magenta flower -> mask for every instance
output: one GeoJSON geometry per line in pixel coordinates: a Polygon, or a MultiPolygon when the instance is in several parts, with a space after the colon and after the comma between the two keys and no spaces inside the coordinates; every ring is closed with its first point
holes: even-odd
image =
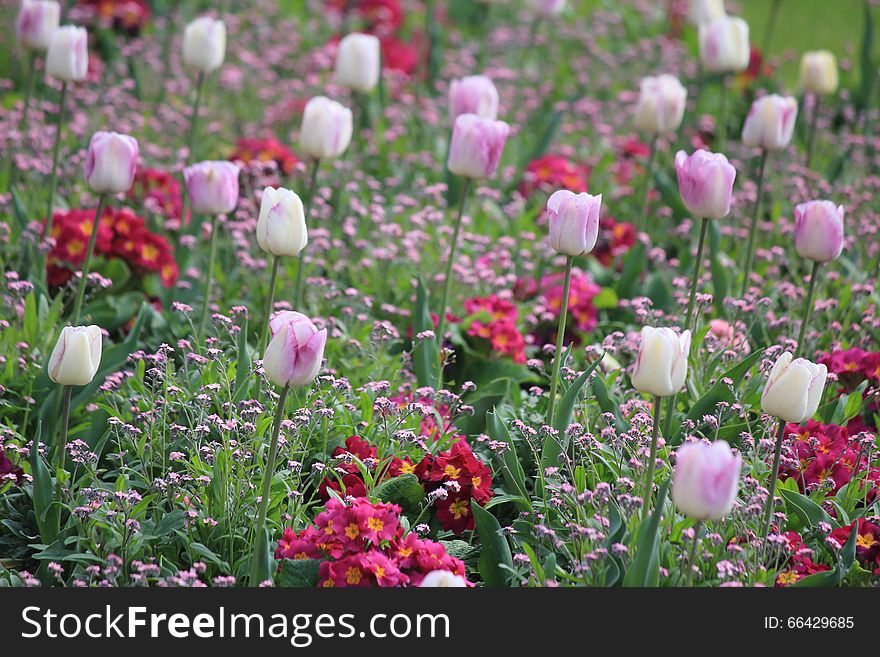
{"type": "Polygon", "coordinates": [[[285,311],[277,314],[270,321],[270,329],[272,336],[263,359],[263,366],[268,379],[279,386],[301,386],[309,384],[317,375],[320,369],[327,338],[327,329],[319,330],[309,318],[299,312],[285,311]]]}
{"type": "Polygon", "coordinates": [[[685,206],[695,217],[711,219],[721,219],[729,213],[733,186],[736,175],[736,170],[724,155],[700,149],[689,156],[683,151],[676,153],[675,164],[679,186],[680,195],[685,206]]]}

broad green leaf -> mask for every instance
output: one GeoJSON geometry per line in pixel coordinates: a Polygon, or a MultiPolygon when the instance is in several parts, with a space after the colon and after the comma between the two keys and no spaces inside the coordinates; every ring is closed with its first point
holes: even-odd
{"type": "Polygon", "coordinates": [[[435,329],[431,316],[429,304],[429,297],[423,281],[420,277],[416,292],[416,305],[413,317],[413,339],[415,343],[413,350],[413,364],[419,386],[426,386],[436,388],[438,383],[438,372],[440,359],[439,350],[440,336],[430,339],[418,340],[417,335],[422,332],[435,329]]]}
{"type": "Polygon", "coordinates": [[[322,560],[318,559],[284,559],[281,563],[281,567],[278,576],[278,587],[311,588],[317,586],[319,570],[322,560]]]}
{"type": "Polygon", "coordinates": [[[557,406],[553,423],[554,428],[558,432],[558,436],[548,435],[543,443],[541,463],[542,468],[557,467],[559,457],[568,447],[569,438],[566,433],[566,429],[572,422],[574,409],[578,402],[581,391],[589,381],[591,376],[601,362],[601,356],[591,363],[581,375],[570,385],[557,406]]]}
{"type": "Polygon", "coordinates": [[[373,491],[373,495],[382,501],[399,505],[406,512],[418,513],[425,496],[424,489],[414,474],[403,474],[380,483],[373,491]]]}
{"type": "Polygon", "coordinates": [[[640,523],[635,557],[624,577],[623,585],[627,587],[656,587],[659,583],[659,528],[662,511],[670,484],[670,480],[668,478],[660,487],[655,507],[649,521],[640,523]]]}
{"type": "Polygon", "coordinates": [[[521,510],[527,510],[531,507],[528,490],[526,486],[524,470],[519,460],[515,443],[505,423],[499,416],[494,406],[492,411],[487,412],[486,417],[487,429],[490,437],[495,441],[504,443],[508,446],[502,454],[502,475],[508,489],[520,496],[523,501],[517,502],[517,507],[521,510]]]}
{"type": "Polygon", "coordinates": [[[513,567],[512,554],[506,538],[502,533],[501,527],[494,515],[482,508],[476,501],[472,499],[471,504],[477,533],[481,544],[481,552],[479,562],[480,575],[487,586],[500,587],[510,585],[510,571],[513,567]]]}

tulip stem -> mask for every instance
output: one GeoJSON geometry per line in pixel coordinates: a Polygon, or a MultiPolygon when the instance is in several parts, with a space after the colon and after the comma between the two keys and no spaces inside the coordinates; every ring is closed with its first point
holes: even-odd
{"type": "Polygon", "coordinates": [[[686,316],[685,328],[690,330],[694,314],[696,293],[700,274],[701,272],[704,247],[709,220],[702,217],[695,262],[691,280],[690,290],[686,316]]]}
{"type": "Polygon", "coordinates": [[[563,294],[558,327],[558,331],[554,356],[551,380],[551,387],[548,401],[546,421],[547,426],[553,426],[555,404],[559,383],[561,365],[563,358],[564,337],[568,310],[571,278],[574,256],[567,256],[565,271],[563,294]]]}
{"type": "Polygon", "coordinates": [[[699,519],[694,526],[694,537],[689,556],[688,563],[688,584],[692,586],[694,577],[694,568],[697,564],[697,552],[704,529],[704,523],[699,519]]]}
{"type": "Polygon", "coordinates": [[[186,163],[192,162],[198,129],[198,120],[202,97],[205,76],[204,72],[199,72],[196,81],[196,89],[195,96],[192,107],[192,115],[189,127],[187,141],[188,149],[186,163]]]}
{"type": "MultiPolygon", "coordinates": [[[[308,188],[303,199],[304,217],[307,224],[309,220],[312,203],[316,187],[317,176],[321,160],[317,159],[313,162],[310,174],[308,188]]],[[[295,285],[294,300],[295,308],[300,308],[302,301],[302,288],[304,279],[305,259],[304,261],[305,247],[298,253],[298,264],[295,285]]]]}
{"type": "Polygon", "coordinates": [[[794,350],[794,357],[797,357],[803,348],[806,331],[812,309],[814,292],[818,273],[821,263],[814,260],[812,268],[807,295],[805,299],[798,339],[797,343],[794,350]]]}
{"type": "Polygon", "coordinates": [[[766,165],[768,154],[767,150],[763,148],[758,171],[757,186],[757,193],[754,214],[750,227],[747,245],[742,288],[740,297],[744,297],[748,290],[750,277],[754,259],[755,243],[758,224],[760,224],[763,201],[764,184],[766,165]]]}
{"type": "Polygon", "coordinates": [[[650,510],[653,491],[653,484],[658,448],[660,433],[661,405],[661,398],[655,395],[653,406],[653,416],[652,439],[651,447],[643,487],[643,493],[642,520],[646,519],[650,510]]]}
{"type": "Polygon", "coordinates": [[[99,230],[101,217],[109,199],[107,194],[100,194],[98,203],[93,221],[91,233],[82,269],[81,277],[78,285],[72,317],[72,325],[75,326],[79,324],[86,288],[88,284],[88,278],[97,237],[99,230]]]}
{"type": "Polygon", "coordinates": [[[466,201],[471,184],[471,179],[467,178],[462,189],[460,201],[452,239],[446,264],[443,292],[441,301],[436,339],[440,355],[438,381],[438,389],[442,389],[443,377],[443,360],[442,355],[444,334],[446,321],[446,311],[452,279],[452,269],[459,238],[466,201]]]}
{"type": "Polygon", "coordinates": [[[637,230],[643,232],[645,228],[649,206],[649,198],[652,185],[652,178],[653,168],[656,156],[658,136],[654,135],[651,140],[644,179],[642,183],[641,198],[641,204],[638,223],[637,230]]]}
{"type": "Polygon", "coordinates": [[[817,128],[817,123],[821,102],[821,96],[815,95],[815,102],[811,114],[810,119],[807,142],[806,160],[805,165],[808,170],[810,168],[813,154],[815,136],[817,128]]]}
{"type": "Polygon", "coordinates": [[[720,83],[720,105],[718,121],[718,150],[723,151],[725,147],[727,135],[728,91],[728,75],[724,74],[721,78],[720,83]]]}
{"type": "Polygon", "coordinates": [[[274,474],[275,463],[277,456],[280,426],[284,413],[285,402],[289,391],[289,386],[284,386],[281,391],[278,402],[269,448],[268,460],[263,474],[260,505],[258,515],[254,545],[254,549],[251,559],[251,569],[249,583],[252,587],[258,586],[263,579],[258,579],[268,573],[260,573],[260,565],[263,560],[263,554],[268,548],[265,529],[266,520],[271,492],[271,484],[274,474]]]}
{"type": "MultiPolygon", "coordinates": [[[[66,456],[66,450],[68,435],[70,407],[72,394],[72,386],[63,384],[62,390],[61,429],[59,443],[56,448],[55,458],[56,470],[56,486],[60,494],[60,486],[58,474],[64,467],[66,456]]],[[[58,495],[59,500],[61,495],[58,495]]]]}
{"type": "Polygon", "coordinates": [[[275,296],[277,279],[280,260],[280,256],[274,255],[273,259],[266,315],[266,320],[264,326],[263,331],[259,345],[259,349],[261,354],[265,353],[269,332],[269,328],[275,296]]]}
{"type": "Polygon", "coordinates": [[[780,419],[776,439],[773,465],[769,474],[768,489],[768,496],[765,505],[764,514],[760,536],[764,541],[767,538],[772,520],[774,500],[776,485],[780,463],[786,424],[784,420],[780,419]]]}
{"type": "MultiPolygon", "coordinates": [[[[59,104],[59,111],[58,124],[55,137],[52,169],[50,179],[49,190],[44,237],[50,237],[53,224],[53,216],[54,198],[57,186],[57,176],[65,114],[68,84],[64,82],[61,88],[61,92],[59,104]]],[[[44,272],[38,272],[41,278],[44,272]]]]}
{"type": "Polygon", "coordinates": [[[212,231],[211,230],[210,252],[204,296],[202,314],[199,325],[199,330],[200,334],[204,329],[209,317],[209,307],[217,252],[218,236],[219,229],[218,222],[218,215],[212,215],[211,223],[212,231]]]}

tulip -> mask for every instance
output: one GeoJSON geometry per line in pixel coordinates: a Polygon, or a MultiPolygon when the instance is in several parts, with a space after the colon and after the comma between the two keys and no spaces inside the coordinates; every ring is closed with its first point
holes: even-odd
{"type": "Polygon", "coordinates": [[[43,52],[47,50],[50,44],[53,32],[58,28],[60,17],[60,7],[59,2],[52,0],[23,0],[16,24],[16,35],[21,44],[29,50],[43,52]]]}
{"type": "Polygon", "coordinates": [[[52,34],[47,53],[46,72],[51,76],[65,83],[81,81],[85,79],[88,69],[88,34],[85,28],[73,26],[64,26],[56,29],[52,34]]]}
{"type": "Polygon", "coordinates": [[[184,171],[184,178],[188,194],[192,204],[192,212],[208,215],[230,214],[236,207],[239,199],[239,182],[240,166],[227,161],[205,161],[188,167],[184,171]]]}
{"type": "Polygon", "coordinates": [[[776,94],[771,94],[755,100],[750,109],[745,121],[742,133],[742,141],[746,146],[772,151],[782,150],[788,146],[791,140],[798,111],[797,101],[792,97],[783,97],[776,94]]]}
{"type": "Polygon", "coordinates": [[[709,445],[702,443],[686,443],[677,450],[672,483],[672,501],[683,514],[699,521],[718,520],[729,513],[735,501],[742,462],[741,456],[733,452],[725,440],[719,440],[709,445]]]}
{"type": "Polygon", "coordinates": [[[795,243],[798,254],[802,257],[819,263],[823,263],[836,259],[842,252],[844,236],[844,208],[826,200],[807,202],[796,206],[794,211],[795,221],[795,243]]]}
{"type": "Polygon", "coordinates": [[[657,76],[649,76],[642,79],[640,87],[640,94],[636,110],[635,124],[638,129],[652,135],[664,134],[678,129],[683,119],[687,97],[687,91],[675,76],[665,74],[657,76]]]}
{"type": "Polygon", "coordinates": [[[335,67],[334,80],[339,85],[361,93],[368,93],[377,86],[380,77],[381,65],[380,41],[377,37],[369,34],[352,33],[341,39],[338,45],[335,67]]]}
{"type": "Polygon", "coordinates": [[[800,69],[800,81],[804,91],[817,95],[830,95],[835,93],[838,87],[838,71],[836,58],[834,54],[826,50],[805,52],[801,58],[800,69]]]}
{"type": "Polygon", "coordinates": [[[92,191],[101,194],[118,194],[128,192],[134,180],[139,152],[138,141],[127,135],[111,132],[96,132],[90,140],[85,168],[86,180],[92,191]]]}
{"type": "Polygon", "coordinates": [[[203,16],[192,21],[185,27],[183,41],[182,56],[184,64],[202,74],[208,74],[220,68],[224,62],[226,47],[226,27],[224,21],[203,16]]]}
{"type": "Polygon", "coordinates": [[[484,119],[474,114],[462,114],[456,118],[449,151],[448,166],[450,172],[471,179],[483,179],[491,177],[495,174],[509,131],[509,126],[506,122],[484,119]]]}
{"type": "Polygon", "coordinates": [[[449,96],[449,112],[450,122],[454,124],[457,117],[463,114],[474,114],[484,119],[493,121],[497,118],[499,107],[499,94],[491,79],[483,75],[475,75],[453,80],[450,85],[449,96]]]}
{"type": "Polygon", "coordinates": [[[304,110],[300,132],[300,147],[303,154],[316,160],[323,160],[335,158],[343,154],[350,144],[353,132],[353,119],[351,110],[338,103],[323,96],[316,96],[309,101],[304,110]]]}
{"type": "Polygon", "coordinates": [[[560,15],[566,9],[566,0],[527,0],[527,5],[532,9],[542,16],[551,17],[560,15]]]}
{"type": "Polygon", "coordinates": [[[827,376],[827,367],[823,364],[817,364],[802,358],[794,358],[790,352],[784,352],[777,360],[769,375],[761,400],[762,407],[765,412],[779,418],[773,464],[769,474],[768,495],[765,506],[762,537],[766,538],[771,524],[776,482],[779,470],[786,423],[789,422],[799,424],[811,418],[815,413],[821,400],[827,376]]]}
{"type": "Polygon", "coordinates": [[[720,73],[732,73],[741,72],[747,69],[750,58],[749,31],[748,25],[745,20],[736,17],[720,16],[709,22],[699,24],[699,54],[702,65],[706,71],[720,73]]]}
{"type": "Polygon", "coordinates": [[[428,588],[439,587],[460,588],[467,587],[467,580],[461,576],[445,570],[435,570],[426,574],[419,585],[419,587],[428,588]]]}
{"type": "Polygon", "coordinates": [[[63,328],[50,357],[47,369],[49,377],[55,383],[65,386],[81,386],[89,384],[97,373],[100,364],[102,353],[102,334],[99,326],[91,325],[89,326],[68,326],[63,328]]]}
{"type": "Polygon", "coordinates": [[[688,8],[687,18],[692,25],[699,26],[706,23],[710,23],[718,19],[726,16],[723,0],[690,0],[688,8]]]}

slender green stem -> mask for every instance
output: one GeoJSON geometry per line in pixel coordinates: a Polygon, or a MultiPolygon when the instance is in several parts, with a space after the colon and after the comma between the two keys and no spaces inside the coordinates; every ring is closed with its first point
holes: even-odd
{"type": "Polygon", "coordinates": [[[60,499],[60,484],[57,478],[57,473],[64,469],[66,458],[66,448],[68,440],[69,419],[72,391],[72,386],[68,385],[63,385],[62,391],[61,428],[59,442],[56,448],[55,457],[56,479],[56,486],[59,492],[58,499],[60,499]]]}
{"type": "Polygon", "coordinates": [[[207,272],[201,319],[199,325],[199,333],[203,332],[207,323],[209,315],[210,298],[212,289],[214,272],[216,261],[218,241],[219,226],[218,221],[218,215],[213,215],[211,221],[212,230],[211,236],[209,262],[207,272]]]}
{"type": "MultiPolygon", "coordinates": [[[[310,217],[312,203],[316,189],[317,176],[321,161],[317,159],[313,162],[309,177],[309,183],[306,195],[303,199],[304,215],[307,225],[310,217]]],[[[298,253],[298,264],[295,284],[294,301],[295,308],[300,309],[303,299],[303,288],[305,264],[305,247],[298,253]]]]}
{"type": "Polygon", "coordinates": [[[694,527],[694,537],[689,556],[688,563],[688,581],[689,585],[693,585],[694,573],[694,568],[697,564],[697,552],[698,548],[704,528],[703,522],[698,520],[694,527]]]}
{"type": "Polygon", "coordinates": [[[818,273],[821,263],[814,260],[812,268],[808,290],[803,309],[798,339],[794,352],[796,358],[803,350],[806,331],[812,309],[813,299],[818,273]]]}
{"type": "Polygon", "coordinates": [[[280,256],[275,255],[273,258],[267,307],[264,326],[259,346],[260,353],[264,355],[268,339],[269,331],[269,324],[271,317],[274,304],[278,272],[280,260],[280,256]]]}
{"type": "Polygon", "coordinates": [[[27,77],[22,115],[19,122],[19,131],[23,131],[27,128],[29,120],[29,113],[31,102],[33,97],[36,77],[36,55],[32,53],[29,59],[29,68],[27,77]]]}
{"type": "Polygon", "coordinates": [[[821,104],[821,95],[815,95],[815,102],[811,113],[808,134],[805,167],[810,169],[814,148],[815,137],[817,129],[817,122],[821,104]]]}
{"type": "Polygon", "coordinates": [[[769,533],[773,512],[773,505],[784,437],[786,424],[784,420],[780,419],[777,433],[773,464],[770,473],[767,487],[768,491],[768,496],[765,505],[764,514],[760,536],[764,541],[769,533]]]}
{"type": "Polygon", "coordinates": [[[637,227],[637,231],[645,231],[649,205],[649,199],[652,182],[653,168],[656,156],[658,136],[654,135],[651,140],[649,153],[646,165],[646,169],[640,196],[641,202],[639,217],[637,227]]]}
{"type": "Polygon", "coordinates": [[[643,485],[643,491],[642,496],[643,500],[642,515],[642,520],[646,519],[651,508],[652,504],[653,487],[660,432],[661,406],[661,398],[655,395],[654,400],[654,407],[651,448],[643,485]]]}
{"type": "Polygon", "coordinates": [[[442,388],[443,368],[442,350],[446,320],[446,311],[452,279],[452,270],[459,238],[466,201],[471,184],[471,179],[466,178],[462,192],[452,239],[446,264],[444,284],[439,313],[438,327],[436,337],[438,349],[441,355],[439,364],[438,388],[442,388]]]}
{"type": "Polygon", "coordinates": [[[187,141],[188,150],[186,163],[190,163],[193,159],[198,131],[198,121],[202,97],[205,76],[204,72],[199,72],[196,81],[196,92],[192,107],[192,115],[189,127],[187,141]]]}
{"type": "Polygon", "coordinates": [[[101,193],[99,199],[92,226],[92,230],[89,241],[81,274],[81,278],[78,285],[72,317],[72,325],[77,326],[79,323],[91,266],[91,262],[100,226],[101,217],[108,201],[108,195],[101,193]]]}
{"type": "Polygon", "coordinates": [[[568,256],[566,261],[563,294],[554,357],[550,391],[547,409],[546,424],[552,427],[554,419],[554,411],[559,382],[560,369],[563,358],[564,338],[568,310],[571,278],[574,257],[568,256]]]}
{"type": "Polygon", "coordinates": [[[769,57],[769,49],[777,20],[778,13],[781,5],[781,0],[772,0],[770,11],[764,31],[762,42],[761,54],[765,57],[769,57]]]}
{"type": "Polygon", "coordinates": [[[53,155],[53,162],[49,187],[49,193],[46,214],[46,221],[44,235],[47,237],[51,235],[53,220],[53,216],[54,198],[57,186],[57,175],[60,156],[61,144],[65,119],[66,104],[68,84],[66,82],[62,84],[59,105],[59,110],[58,125],[56,131],[53,155]]]}
{"type": "Polygon", "coordinates": [[[271,483],[273,478],[278,448],[278,441],[287,395],[290,390],[289,386],[284,386],[281,391],[277,405],[275,418],[269,446],[268,460],[263,475],[261,490],[261,498],[256,527],[254,550],[251,559],[251,568],[249,584],[253,587],[259,586],[261,582],[259,568],[261,560],[260,550],[266,550],[265,539],[265,526],[271,492],[271,483]]]}
{"type": "Polygon", "coordinates": [[[768,152],[765,148],[762,152],[759,167],[757,181],[757,192],[754,213],[750,228],[746,251],[745,261],[743,269],[744,274],[741,293],[740,297],[744,297],[748,289],[751,272],[753,265],[757,229],[761,219],[763,199],[765,174],[768,152]]]}
{"type": "Polygon", "coordinates": [[[718,121],[718,150],[723,151],[726,145],[728,118],[727,119],[728,109],[728,75],[724,74],[721,78],[720,83],[720,105],[718,121]]]}
{"type": "Polygon", "coordinates": [[[696,293],[700,274],[701,273],[704,248],[709,219],[702,218],[701,223],[698,244],[692,277],[686,316],[685,329],[692,329],[692,322],[694,314],[696,293]]]}

